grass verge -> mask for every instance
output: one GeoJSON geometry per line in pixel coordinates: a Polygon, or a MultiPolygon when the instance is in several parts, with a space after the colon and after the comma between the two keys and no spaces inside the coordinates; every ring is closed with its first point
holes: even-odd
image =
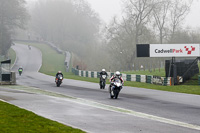
{"type": "MultiPolygon", "coordinates": [[[[11,47],[8,52],[8,58],[11,59],[11,65],[13,65],[15,61],[16,57],[16,53],[15,52],[11,47]]],[[[0,61],[3,61],[7,59],[7,57],[0,56],[0,61]]]]}
{"type": "Polygon", "coordinates": [[[37,115],[33,113],[17,107],[13,105],[0,101],[0,132],[3,133],[83,133],[83,131],[61,124],[55,121],[49,120],[45,118],[38,116],[37,115]]]}
{"type": "MultiPolygon", "coordinates": [[[[65,71],[64,64],[64,54],[59,54],[51,48],[48,46],[43,44],[25,43],[26,44],[32,45],[40,49],[43,55],[43,65],[41,69],[40,68],[40,72],[44,73],[48,75],[55,76],[56,72],[59,70],[63,71],[64,76],[66,78],[70,79],[86,81],[90,82],[99,83],[99,79],[95,78],[81,77],[77,76],[72,73],[68,73],[64,72],[65,71]],[[51,56],[56,56],[54,57],[51,56]]],[[[175,92],[193,94],[200,95],[200,86],[193,84],[192,84],[189,82],[183,85],[173,86],[162,86],[158,85],[150,84],[145,83],[137,82],[126,81],[124,85],[127,86],[143,88],[159,90],[175,92]]],[[[146,71],[135,71],[139,73],[135,73],[135,74],[154,75],[160,75],[152,72],[151,74],[146,71]]],[[[160,73],[164,73],[164,71],[162,68],[160,73]]],[[[134,72],[127,72],[127,74],[131,74],[134,72]]],[[[157,70],[156,70],[157,72],[159,71],[157,70]]],[[[195,82],[196,84],[196,81],[195,82]]]]}
{"type": "Polygon", "coordinates": [[[8,52],[8,55],[11,60],[11,65],[13,65],[16,59],[16,53],[15,52],[11,47],[8,52]]]}
{"type": "Polygon", "coordinates": [[[147,70],[143,71],[145,70],[139,71],[129,71],[121,72],[127,74],[132,74],[145,75],[154,75],[162,77],[165,77],[165,72],[164,68],[159,69],[161,70],[157,69],[151,71],[147,70]]]}

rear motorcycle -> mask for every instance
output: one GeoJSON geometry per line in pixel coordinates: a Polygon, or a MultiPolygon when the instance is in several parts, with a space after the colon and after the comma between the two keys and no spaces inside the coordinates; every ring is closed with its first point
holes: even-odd
{"type": "Polygon", "coordinates": [[[62,75],[58,75],[58,77],[56,78],[56,82],[57,88],[58,86],[59,88],[62,83],[63,78],[62,75]]]}
{"type": "Polygon", "coordinates": [[[100,89],[105,89],[106,84],[106,80],[107,76],[106,75],[102,75],[100,79],[100,89]]]}
{"type": "Polygon", "coordinates": [[[118,79],[116,80],[115,81],[111,83],[110,92],[110,98],[114,98],[117,99],[120,91],[122,88],[122,84],[121,80],[118,79]]]}

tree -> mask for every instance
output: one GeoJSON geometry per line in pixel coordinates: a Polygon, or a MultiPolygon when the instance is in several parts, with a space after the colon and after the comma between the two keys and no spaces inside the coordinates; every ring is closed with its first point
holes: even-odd
{"type": "Polygon", "coordinates": [[[153,10],[153,15],[155,20],[155,24],[159,31],[159,41],[161,45],[163,42],[163,38],[167,35],[163,32],[165,32],[168,15],[170,4],[171,6],[171,1],[169,0],[162,0],[158,2],[153,10]]]}
{"type": "Polygon", "coordinates": [[[28,19],[28,15],[26,10],[25,5],[26,4],[24,0],[0,0],[0,50],[0,55],[5,55],[10,47],[11,45],[11,36],[12,32],[15,28],[19,28],[24,29],[25,27],[26,20],[28,19]]]}
{"type": "Polygon", "coordinates": [[[113,60],[113,62],[117,64],[114,66],[118,66],[121,67],[117,69],[121,69],[122,68],[128,70],[132,69],[133,65],[133,64],[137,65],[136,60],[136,44],[141,43],[145,43],[154,42],[154,35],[148,26],[150,23],[151,14],[155,6],[155,0],[127,0],[125,3],[124,15],[122,21],[117,22],[115,18],[114,18],[112,23],[108,26],[108,44],[110,49],[110,53],[114,53],[113,54],[112,56],[117,58],[119,60],[113,60]]]}
{"type": "Polygon", "coordinates": [[[36,5],[31,12],[32,18],[32,29],[35,33],[37,35],[44,40],[52,42],[60,48],[64,50],[70,51],[75,53],[82,60],[87,62],[87,64],[94,64],[93,59],[96,54],[93,52],[97,46],[98,42],[99,30],[100,21],[98,16],[84,0],[77,0],[73,1],[63,0],[48,0],[44,1],[38,1],[36,5]],[[90,55],[94,54],[94,56],[90,55]]]}
{"type": "Polygon", "coordinates": [[[155,6],[155,0],[128,0],[126,4],[126,12],[127,16],[130,20],[128,21],[132,21],[133,25],[134,23],[135,33],[135,44],[138,44],[139,42],[139,35],[140,37],[143,33],[143,29],[147,23],[148,24],[150,21],[150,17],[151,17],[150,15],[155,6]]]}
{"type": "Polygon", "coordinates": [[[175,41],[174,38],[176,32],[178,27],[179,27],[189,12],[190,10],[191,5],[193,1],[194,0],[190,0],[186,2],[187,1],[181,0],[174,0],[172,3],[170,10],[170,20],[171,18],[170,28],[171,30],[170,31],[171,33],[169,42],[172,43],[175,41]]]}

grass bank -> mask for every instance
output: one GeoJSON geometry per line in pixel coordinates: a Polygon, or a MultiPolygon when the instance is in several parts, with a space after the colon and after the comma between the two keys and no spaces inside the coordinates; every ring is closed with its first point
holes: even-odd
{"type": "Polygon", "coordinates": [[[8,56],[11,60],[11,65],[13,65],[16,59],[16,55],[15,51],[11,48],[10,47],[8,54],[8,56]]]}
{"type": "Polygon", "coordinates": [[[147,70],[143,71],[145,70],[135,71],[129,71],[121,72],[127,74],[132,74],[145,75],[154,75],[158,76],[165,77],[165,71],[162,67],[159,71],[159,69],[156,69],[151,71],[147,70]]]}
{"type": "Polygon", "coordinates": [[[3,133],[83,133],[83,131],[61,124],[55,121],[49,120],[45,118],[38,116],[37,115],[33,113],[17,107],[13,105],[0,101],[0,132],[3,133]]]}
{"type": "MultiPolygon", "coordinates": [[[[95,78],[81,77],[77,76],[72,73],[67,73],[65,72],[64,63],[64,58],[65,58],[64,54],[59,54],[47,45],[34,43],[29,43],[27,44],[32,45],[40,49],[43,55],[43,65],[41,69],[40,68],[40,72],[50,75],[55,76],[56,72],[59,70],[63,71],[64,77],[70,79],[86,81],[91,82],[99,83],[99,79],[95,78]]],[[[127,86],[128,86],[151,89],[167,91],[183,93],[194,94],[200,95],[200,86],[193,84],[187,83],[183,85],[173,86],[163,86],[151,84],[144,83],[138,82],[134,82],[126,81],[124,85],[127,86]]],[[[156,72],[142,71],[126,72],[124,73],[131,74],[135,74],[154,75],[160,75],[162,76],[164,72],[164,68],[163,70],[162,68],[160,73],[157,69],[156,72]]]]}

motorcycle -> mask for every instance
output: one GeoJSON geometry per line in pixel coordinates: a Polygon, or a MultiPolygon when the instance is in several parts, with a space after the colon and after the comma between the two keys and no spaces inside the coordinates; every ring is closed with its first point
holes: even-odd
{"type": "Polygon", "coordinates": [[[31,46],[29,44],[28,46],[29,50],[31,50],[31,46]]]}
{"type": "Polygon", "coordinates": [[[115,81],[111,83],[110,92],[110,98],[114,98],[117,99],[120,91],[122,88],[122,83],[120,79],[116,79],[115,81]]]}
{"type": "Polygon", "coordinates": [[[106,84],[106,80],[107,76],[106,75],[102,75],[100,79],[100,89],[105,89],[106,84]]]}
{"type": "Polygon", "coordinates": [[[21,75],[23,70],[21,69],[23,68],[19,68],[18,70],[20,77],[21,75]]]}
{"type": "Polygon", "coordinates": [[[19,75],[21,76],[22,72],[23,71],[19,71],[19,75]]]}
{"type": "Polygon", "coordinates": [[[56,78],[56,82],[57,88],[58,86],[59,88],[62,83],[63,78],[62,75],[58,75],[58,77],[56,78]]]}

